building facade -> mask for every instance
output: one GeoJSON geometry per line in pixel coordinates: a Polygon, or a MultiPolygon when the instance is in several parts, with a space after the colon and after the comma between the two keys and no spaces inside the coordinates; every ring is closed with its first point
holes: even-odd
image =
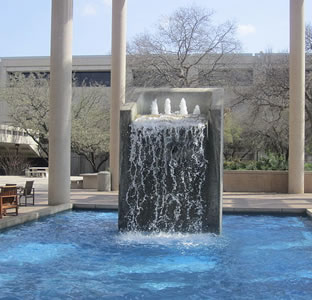
{"type": "MultiPolygon", "coordinates": [[[[225,90],[225,105],[229,105],[235,99],[236,95],[234,91],[238,86],[243,89],[254,85],[255,81],[260,76],[258,68],[254,67],[264,58],[264,54],[236,54],[223,57],[210,75],[206,77],[205,69],[208,65],[210,60],[203,62],[195,69],[196,87],[223,87],[225,90]]],[[[73,56],[73,77],[75,80],[75,88],[79,89],[83,83],[86,86],[96,83],[104,86],[108,95],[110,95],[110,90],[111,56],[73,56]]],[[[0,152],[16,152],[17,150],[26,157],[35,158],[39,156],[39,152],[34,141],[21,130],[11,127],[12,123],[9,117],[8,104],[5,99],[0,99],[0,152]]],[[[26,77],[31,73],[40,73],[48,77],[50,70],[50,57],[16,57],[12,58],[0,58],[0,87],[5,87],[9,85],[10,77],[16,73],[23,73],[26,77]]],[[[147,80],[147,77],[153,78],[152,71],[141,67],[138,61],[133,57],[128,57],[127,75],[126,73],[128,91],[126,97],[126,101],[132,101],[136,99],[131,99],[131,92],[135,88],[149,87],[153,86],[153,81],[147,80]]],[[[76,154],[72,154],[71,169],[71,174],[76,175],[92,171],[86,160],[76,154]]],[[[158,81],[157,85],[166,85],[165,82],[158,81]]],[[[279,57],[282,55],[277,54],[272,57],[279,57]]]]}

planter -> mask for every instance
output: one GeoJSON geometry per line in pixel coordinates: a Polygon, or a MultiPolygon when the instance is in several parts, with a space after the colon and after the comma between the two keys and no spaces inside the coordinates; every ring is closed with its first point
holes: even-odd
{"type": "MultiPolygon", "coordinates": [[[[224,170],[224,175],[223,179],[224,189],[225,192],[265,192],[288,193],[288,171],[262,171],[254,170],[256,171],[246,170],[247,171],[239,170],[224,170]]],[[[305,193],[312,193],[312,172],[305,172],[305,193]]]]}

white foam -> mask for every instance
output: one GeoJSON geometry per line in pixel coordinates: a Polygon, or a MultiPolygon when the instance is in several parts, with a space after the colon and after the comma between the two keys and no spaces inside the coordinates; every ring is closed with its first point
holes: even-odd
{"type": "Polygon", "coordinates": [[[169,246],[176,245],[187,248],[214,246],[219,247],[225,247],[227,244],[227,240],[218,235],[211,233],[200,233],[196,234],[184,233],[153,232],[149,233],[139,232],[130,232],[120,233],[117,238],[117,243],[121,244],[142,245],[156,245],[169,246]]]}
{"type": "Polygon", "coordinates": [[[171,114],[169,115],[144,115],[140,116],[134,120],[132,124],[133,128],[143,127],[148,128],[162,128],[168,126],[177,128],[191,126],[197,126],[201,128],[207,125],[207,120],[205,116],[197,115],[186,115],[188,116],[182,115],[171,114]]]}

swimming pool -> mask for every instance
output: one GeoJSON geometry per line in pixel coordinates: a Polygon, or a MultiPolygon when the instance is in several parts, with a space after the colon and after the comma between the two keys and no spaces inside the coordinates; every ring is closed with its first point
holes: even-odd
{"type": "Polygon", "coordinates": [[[119,233],[117,229],[117,213],[86,211],[72,211],[13,228],[0,233],[0,299],[231,299],[311,299],[312,291],[312,222],[308,218],[293,216],[282,217],[270,216],[224,215],[222,237],[211,234],[159,234],[119,233]]]}

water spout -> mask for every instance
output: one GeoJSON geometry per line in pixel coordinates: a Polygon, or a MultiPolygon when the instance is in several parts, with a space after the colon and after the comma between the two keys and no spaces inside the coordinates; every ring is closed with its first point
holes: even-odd
{"type": "Polygon", "coordinates": [[[200,115],[200,109],[199,105],[196,105],[193,111],[193,115],[200,115]]]}
{"type": "Polygon", "coordinates": [[[157,102],[157,99],[156,99],[152,102],[151,109],[151,114],[153,115],[157,115],[159,114],[157,102]]]}
{"type": "Polygon", "coordinates": [[[165,114],[171,114],[171,102],[169,98],[168,97],[165,101],[165,114]]]}
{"type": "Polygon", "coordinates": [[[187,115],[188,113],[185,99],[183,98],[182,98],[179,106],[180,110],[180,114],[183,115],[187,115]]]}

